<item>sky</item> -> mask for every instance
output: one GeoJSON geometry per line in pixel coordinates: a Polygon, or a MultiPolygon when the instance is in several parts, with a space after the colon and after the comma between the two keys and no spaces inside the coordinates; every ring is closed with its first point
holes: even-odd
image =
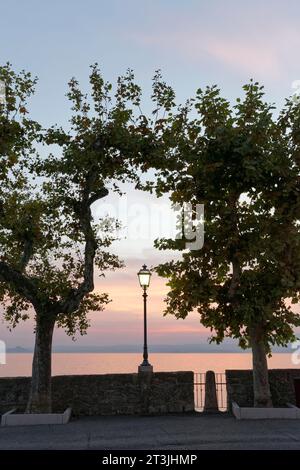
{"type": "MultiPolygon", "coordinates": [[[[270,0],[245,2],[234,0],[181,0],[50,0],[14,0],[6,1],[0,0],[0,64],[10,61],[16,70],[26,69],[39,77],[37,92],[31,102],[31,115],[45,126],[54,124],[67,125],[70,110],[65,96],[68,80],[74,75],[86,87],[90,64],[98,62],[107,80],[113,81],[128,68],[132,68],[145,94],[144,105],[147,109],[151,92],[151,79],[155,70],[161,69],[165,80],[176,89],[177,101],[182,102],[194,94],[196,89],[207,85],[218,84],[227,98],[233,100],[241,94],[241,87],[252,78],[265,85],[267,99],[280,107],[286,97],[293,93],[300,77],[298,54],[300,43],[300,2],[295,0],[284,1],[270,0]]],[[[126,194],[121,201],[113,194],[105,200],[107,210],[115,213],[128,228],[125,238],[114,245],[114,250],[126,261],[126,269],[107,275],[106,280],[96,278],[96,290],[109,292],[113,300],[105,311],[91,315],[91,326],[86,336],[79,338],[73,347],[81,347],[126,344],[142,344],[142,298],[136,274],[143,262],[151,266],[173,257],[171,253],[157,252],[153,247],[153,240],[165,230],[165,218],[158,215],[160,210],[168,211],[168,198],[160,200],[126,186],[126,194]]],[[[163,317],[164,299],[167,289],[162,280],[153,275],[149,293],[149,344],[195,344],[205,340],[210,335],[200,324],[196,312],[184,320],[176,320],[173,316],[163,317]]],[[[33,323],[29,321],[18,326],[11,334],[2,323],[0,337],[9,347],[20,346],[33,347],[33,323]]],[[[54,336],[54,345],[72,345],[71,340],[59,329],[54,336]]],[[[104,211],[98,204],[94,210],[96,216],[104,211]]]]}

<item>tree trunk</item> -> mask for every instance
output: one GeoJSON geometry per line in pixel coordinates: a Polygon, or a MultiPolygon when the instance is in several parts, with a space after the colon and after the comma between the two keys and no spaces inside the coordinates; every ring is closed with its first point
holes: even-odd
{"type": "Polygon", "coordinates": [[[253,379],[254,401],[254,407],[272,407],[272,401],[271,397],[268,373],[267,357],[262,335],[262,329],[260,325],[256,325],[250,328],[250,335],[252,351],[253,371],[253,379]]]}
{"type": "Polygon", "coordinates": [[[43,313],[44,314],[37,314],[36,319],[35,346],[32,367],[32,373],[31,386],[27,410],[28,413],[50,413],[52,408],[51,399],[51,367],[52,345],[52,341],[55,322],[55,316],[43,313]]]}

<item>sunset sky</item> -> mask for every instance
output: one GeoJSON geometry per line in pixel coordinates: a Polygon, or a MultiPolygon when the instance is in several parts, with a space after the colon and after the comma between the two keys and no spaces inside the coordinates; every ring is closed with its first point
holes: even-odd
{"type": "MultiPolygon", "coordinates": [[[[98,62],[107,80],[113,81],[129,67],[135,71],[137,81],[144,90],[144,106],[147,111],[151,91],[151,79],[155,70],[161,68],[166,81],[176,89],[178,103],[193,95],[198,87],[215,84],[220,86],[225,96],[232,100],[241,92],[241,88],[251,77],[265,85],[268,100],[280,107],[286,97],[293,93],[293,83],[300,78],[299,58],[300,36],[299,22],[300,4],[297,0],[281,1],[271,0],[246,2],[230,0],[143,0],[59,0],[44,1],[32,0],[0,2],[0,63],[11,62],[16,70],[24,68],[39,77],[37,92],[31,104],[32,116],[46,126],[56,123],[66,127],[69,114],[69,106],[65,97],[67,81],[73,76],[77,77],[84,88],[87,84],[90,63],[98,62]]],[[[87,336],[78,339],[76,346],[129,344],[142,344],[142,298],[136,274],[142,264],[154,265],[173,255],[153,250],[153,239],[173,224],[163,226],[164,217],[159,218],[159,208],[168,211],[168,199],[159,200],[126,186],[127,195],[121,203],[115,195],[109,196],[105,203],[128,227],[127,238],[115,244],[114,249],[126,261],[126,269],[110,274],[104,280],[96,278],[96,289],[109,292],[113,300],[104,312],[91,315],[91,326],[87,336]]],[[[163,317],[163,300],[166,288],[163,281],[153,276],[149,294],[149,344],[195,344],[206,339],[209,332],[199,325],[199,319],[195,313],[183,321],[177,321],[172,317],[163,317]]],[[[20,346],[33,347],[32,322],[26,322],[11,333],[1,324],[0,339],[4,339],[9,347],[20,346]]],[[[54,345],[70,345],[71,341],[63,331],[56,331],[54,345]]],[[[103,212],[102,201],[94,209],[96,216],[103,212]]]]}

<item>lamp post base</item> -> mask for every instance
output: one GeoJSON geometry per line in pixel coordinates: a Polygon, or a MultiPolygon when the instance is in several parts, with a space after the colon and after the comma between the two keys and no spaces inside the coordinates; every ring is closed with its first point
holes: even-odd
{"type": "Polygon", "coordinates": [[[141,373],[152,373],[153,371],[153,366],[149,364],[148,365],[144,365],[142,364],[138,366],[138,372],[141,373]]]}

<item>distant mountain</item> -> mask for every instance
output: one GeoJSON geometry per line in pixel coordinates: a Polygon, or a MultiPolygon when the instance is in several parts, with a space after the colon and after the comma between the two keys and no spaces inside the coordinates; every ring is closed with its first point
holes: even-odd
{"type": "Polygon", "coordinates": [[[25,348],[18,346],[13,348],[8,348],[6,352],[9,353],[28,353],[32,352],[32,350],[28,348],[25,348]]]}
{"type": "MultiPolygon", "coordinates": [[[[149,351],[152,353],[237,353],[250,352],[250,349],[244,351],[232,342],[227,342],[219,346],[214,344],[203,343],[193,344],[168,345],[158,344],[149,345],[149,351]]],[[[113,345],[97,346],[93,345],[89,346],[80,346],[75,344],[73,345],[60,345],[54,346],[53,351],[55,353],[79,353],[83,354],[88,353],[142,353],[142,345],[113,345]]],[[[7,349],[7,353],[33,353],[32,349],[19,346],[7,349]]],[[[272,352],[291,353],[292,351],[291,347],[286,348],[274,347],[272,352]]]]}
{"type": "MultiPolygon", "coordinates": [[[[149,351],[153,353],[192,353],[227,352],[241,352],[239,348],[231,344],[224,344],[221,348],[216,345],[203,344],[193,344],[171,345],[157,344],[149,345],[149,351]]],[[[121,345],[90,346],[78,346],[74,345],[68,346],[57,346],[54,348],[54,352],[67,353],[74,353],[72,352],[81,353],[141,353],[144,347],[140,344],[128,345],[121,345]]]]}

